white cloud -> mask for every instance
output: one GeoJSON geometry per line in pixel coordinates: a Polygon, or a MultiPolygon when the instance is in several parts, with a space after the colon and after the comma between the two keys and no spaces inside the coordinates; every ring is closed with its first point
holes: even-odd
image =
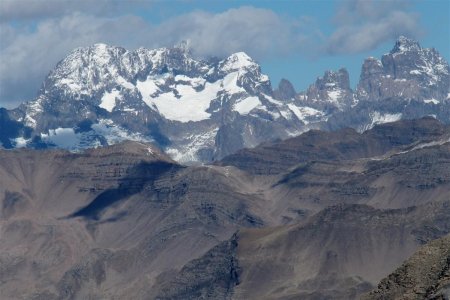
{"type": "MultiPolygon", "coordinates": [[[[81,12],[93,14],[101,14],[103,15],[116,12],[128,8],[137,4],[137,1],[121,0],[95,0],[95,3],[91,0],[2,0],[0,3],[0,18],[1,22],[32,20],[59,16],[76,12],[81,12]]],[[[139,5],[150,4],[150,2],[139,1],[139,5]]]]}
{"type": "Polygon", "coordinates": [[[239,51],[245,51],[257,59],[272,54],[284,54],[299,50],[307,44],[308,37],[301,30],[301,25],[298,21],[283,19],[271,10],[248,7],[241,7],[216,14],[200,11],[196,11],[169,19],[157,25],[151,24],[139,17],[130,15],[104,17],[81,13],[74,13],[56,18],[48,18],[38,22],[36,28],[32,27],[17,29],[7,24],[0,24],[1,38],[10,40],[7,44],[0,47],[0,106],[11,106],[34,96],[47,73],[74,48],[100,42],[127,47],[125,48],[172,46],[183,40],[190,40],[194,54],[201,56],[224,56],[239,51]]]}
{"type": "Polygon", "coordinates": [[[236,9],[231,9],[221,13],[215,14],[199,11],[176,17],[165,22],[156,28],[153,35],[156,39],[161,41],[165,44],[173,44],[185,39],[190,40],[194,51],[198,54],[204,56],[213,55],[222,56],[238,51],[245,51],[256,57],[263,57],[270,54],[288,53],[298,49],[302,42],[308,41],[308,36],[300,31],[301,27],[294,19],[284,19],[279,15],[270,10],[251,7],[241,7],[236,9]]]}
{"type": "Polygon", "coordinates": [[[50,0],[1,0],[0,5],[0,76],[0,106],[12,107],[23,101],[34,97],[46,75],[51,69],[73,49],[82,46],[87,46],[100,42],[132,49],[142,46],[149,48],[174,45],[183,40],[190,40],[194,54],[201,56],[223,56],[239,51],[244,51],[258,60],[271,56],[283,56],[297,53],[323,55],[347,54],[358,53],[372,49],[384,42],[395,38],[400,34],[415,36],[420,30],[418,23],[418,16],[410,12],[407,0],[378,1],[374,0],[351,0],[340,2],[334,18],[335,30],[330,36],[326,36],[320,31],[319,20],[309,16],[301,16],[295,19],[278,14],[271,10],[247,6],[231,9],[217,13],[195,11],[169,18],[157,24],[153,24],[138,16],[130,14],[134,11],[127,5],[150,5],[151,1],[125,0],[97,0],[96,5],[92,5],[92,1],[50,0]]]}
{"type": "Polygon", "coordinates": [[[342,2],[340,7],[338,7],[334,20],[336,28],[329,38],[324,48],[327,54],[352,54],[374,49],[382,43],[396,38],[400,35],[405,35],[411,37],[416,37],[422,33],[419,20],[419,15],[410,11],[409,8],[410,1],[402,0],[383,1],[375,0],[350,0],[342,2]]]}
{"type": "Polygon", "coordinates": [[[38,23],[35,29],[17,29],[5,24],[0,24],[1,39],[9,39],[8,43],[0,48],[0,106],[12,105],[34,97],[46,75],[69,51],[77,47],[90,45],[99,42],[106,42],[116,44],[130,36],[132,27],[139,28],[145,23],[139,18],[132,16],[126,16],[118,18],[102,18],[77,13],[60,18],[48,19],[38,23]],[[118,32],[115,28],[123,26],[124,30],[118,32]]]}

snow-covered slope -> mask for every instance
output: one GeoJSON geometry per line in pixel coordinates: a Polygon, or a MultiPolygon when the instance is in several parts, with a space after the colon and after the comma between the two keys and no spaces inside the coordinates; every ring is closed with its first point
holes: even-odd
{"type": "Polygon", "coordinates": [[[261,73],[260,66],[244,52],[235,53],[223,59],[198,60],[193,57],[185,44],[171,48],[149,49],[142,48],[132,51],[103,44],[96,44],[90,47],[75,49],[52,70],[44,82],[37,98],[20,106],[9,114],[11,118],[28,126],[30,131],[11,140],[12,146],[23,146],[38,147],[53,146],[74,150],[109,144],[125,139],[153,141],[182,161],[196,160],[208,160],[228,154],[244,146],[253,146],[267,139],[285,137],[300,131],[304,124],[294,111],[299,110],[293,103],[284,103],[273,98],[271,84],[268,76],[261,73]],[[234,141],[218,147],[218,134],[235,134],[234,141]],[[264,132],[257,128],[267,128],[264,132]]]}
{"type": "Polygon", "coordinates": [[[127,139],[155,143],[179,161],[208,161],[220,158],[244,147],[252,147],[269,140],[297,135],[311,128],[332,129],[351,126],[363,132],[376,124],[404,118],[414,118],[431,115],[445,122],[450,122],[450,79],[448,63],[433,49],[424,49],[416,41],[400,37],[391,51],[380,59],[369,58],[364,62],[356,92],[350,88],[349,75],[345,69],[327,71],[304,92],[296,93],[291,83],[284,79],[274,92],[269,77],[261,72],[260,66],[244,52],[235,53],[222,59],[214,58],[203,60],[193,56],[186,44],[170,48],[127,50],[123,48],[99,44],[74,50],[50,72],[36,98],[10,111],[0,108],[0,143],[4,148],[25,147],[43,148],[54,147],[77,150],[111,144],[127,139]]]}

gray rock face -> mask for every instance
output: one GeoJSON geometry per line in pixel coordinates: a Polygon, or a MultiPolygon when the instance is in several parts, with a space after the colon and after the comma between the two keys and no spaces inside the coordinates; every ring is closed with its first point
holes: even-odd
{"type": "Polygon", "coordinates": [[[433,241],[421,248],[392,273],[381,281],[376,289],[361,298],[365,300],[374,299],[446,299],[450,298],[450,236],[446,236],[433,241]]]}
{"type": "Polygon", "coordinates": [[[274,96],[276,99],[283,100],[291,100],[295,98],[297,93],[296,92],[291,82],[286,79],[282,78],[280,82],[277,89],[274,92],[274,96]]]}
{"type": "Polygon", "coordinates": [[[210,250],[203,256],[188,263],[176,276],[172,282],[166,282],[162,281],[158,290],[160,291],[156,299],[232,299],[234,289],[239,283],[239,276],[240,270],[237,257],[237,251],[238,243],[236,234],[229,240],[221,243],[210,250]]]}
{"type": "Polygon", "coordinates": [[[387,54],[383,55],[381,61],[374,58],[370,58],[365,61],[362,68],[360,82],[357,89],[358,99],[375,101],[395,97],[435,102],[445,101],[448,96],[450,85],[450,69],[447,62],[443,59],[435,49],[423,49],[418,42],[412,40],[401,36],[397,41],[393,49],[387,54]]]}
{"type": "Polygon", "coordinates": [[[352,104],[353,96],[353,92],[350,88],[349,79],[349,75],[346,69],[341,69],[335,72],[333,71],[326,71],[323,77],[319,77],[314,84],[310,86],[306,92],[306,98],[304,99],[305,103],[313,107],[324,111],[328,114],[332,113],[335,109],[342,110],[347,108],[352,104]]]}
{"type": "Polygon", "coordinates": [[[412,119],[430,115],[446,123],[450,123],[449,114],[450,104],[449,100],[450,88],[450,69],[448,63],[435,49],[422,48],[418,42],[404,37],[400,37],[391,51],[383,56],[381,60],[372,57],[365,60],[361,72],[360,80],[354,96],[356,101],[349,110],[335,113],[329,117],[326,127],[332,129],[347,127],[352,127],[360,131],[366,130],[377,124],[395,121],[401,119],[412,119]]]}

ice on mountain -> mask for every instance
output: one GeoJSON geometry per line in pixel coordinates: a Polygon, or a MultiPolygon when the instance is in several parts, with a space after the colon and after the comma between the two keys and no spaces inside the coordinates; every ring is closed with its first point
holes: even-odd
{"type": "Polygon", "coordinates": [[[133,84],[125,80],[122,76],[118,76],[117,78],[117,82],[124,87],[128,89],[134,90],[133,89],[136,87],[133,84]]]}
{"type": "Polygon", "coordinates": [[[266,99],[273,104],[275,104],[277,106],[283,106],[284,104],[283,102],[276,100],[272,97],[265,94],[263,94],[264,98],[266,99]]]}
{"type": "Polygon", "coordinates": [[[245,53],[243,52],[239,52],[231,55],[225,60],[224,61],[222,65],[221,70],[228,72],[250,67],[255,66],[255,62],[245,53]]]}
{"type": "Polygon", "coordinates": [[[214,145],[215,138],[219,128],[218,127],[214,127],[203,132],[189,135],[185,139],[186,141],[181,148],[173,148],[173,147],[166,149],[166,153],[173,159],[179,162],[183,163],[187,163],[191,162],[198,161],[197,153],[201,149],[207,147],[213,147],[214,145]]]}
{"type": "Polygon", "coordinates": [[[115,144],[125,140],[130,140],[142,142],[152,142],[153,140],[138,133],[131,133],[124,129],[119,126],[115,125],[113,121],[108,119],[101,119],[98,124],[93,124],[92,127],[93,131],[98,135],[104,137],[109,145],[115,144]]]}
{"type": "Polygon", "coordinates": [[[402,117],[402,113],[390,114],[392,113],[381,113],[377,111],[376,111],[372,113],[371,112],[370,116],[372,120],[371,126],[370,128],[366,128],[368,129],[372,128],[374,125],[378,124],[394,122],[400,120],[402,117]]]}
{"type": "Polygon", "coordinates": [[[225,91],[231,94],[234,94],[246,92],[244,88],[240,87],[237,82],[240,76],[239,72],[234,72],[227,74],[221,81],[221,85],[225,91]]]}
{"type": "Polygon", "coordinates": [[[157,86],[155,82],[152,78],[148,77],[146,81],[137,81],[136,86],[140,93],[143,101],[150,107],[152,107],[152,100],[151,102],[152,97],[151,96],[155,93],[159,91],[159,87],[157,86]]]}
{"type": "Polygon", "coordinates": [[[15,146],[15,148],[23,148],[27,146],[27,145],[30,141],[30,139],[26,139],[22,137],[18,137],[14,139],[11,139],[12,142],[15,146]]]}
{"type": "Polygon", "coordinates": [[[80,142],[80,134],[76,134],[73,128],[63,128],[59,127],[59,128],[49,130],[47,134],[41,134],[41,140],[45,141],[55,145],[59,148],[61,148],[69,150],[73,150],[77,149],[80,142]]]}
{"type": "Polygon", "coordinates": [[[118,100],[123,99],[123,98],[119,91],[115,89],[114,89],[110,92],[105,92],[101,99],[101,105],[100,103],[99,107],[103,108],[109,112],[112,112],[114,108],[116,105],[116,100],[118,100]]]}
{"type": "Polygon", "coordinates": [[[342,91],[337,89],[337,90],[328,91],[328,94],[329,98],[333,103],[338,104],[339,104],[339,101],[338,101],[341,96],[342,92],[342,91]]]}
{"type": "Polygon", "coordinates": [[[303,107],[299,107],[295,105],[290,103],[291,104],[287,104],[287,105],[292,112],[296,115],[296,117],[304,123],[307,124],[309,123],[308,119],[311,118],[319,118],[323,116],[323,112],[313,108],[305,106],[303,107]]]}
{"type": "Polygon", "coordinates": [[[435,104],[439,104],[441,102],[433,98],[431,99],[424,99],[423,101],[428,104],[429,103],[435,104]]]}
{"type": "Polygon", "coordinates": [[[246,115],[250,113],[250,111],[257,107],[257,106],[261,105],[261,103],[258,97],[252,96],[253,97],[248,97],[236,103],[235,104],[233,109],[242,115],[246,115]]]}
{"type": "Polygon", "coordinates": [[[162,93],[155,97],[148,97],[145,101],[147,105],[155,105],[160,113],[167,119],[181,122],[198,121],[204,120],[210,118],[210,114],[205,111],[209,108],[211,101],[217,98],[217,94],[221,88],[219,82],[214,83],[206,83],[204,89],[200,91],[195,90],[192,86],[180,84],[175,87],[178,92],[178,97],[171,91],[166,93],[162,93]]]}

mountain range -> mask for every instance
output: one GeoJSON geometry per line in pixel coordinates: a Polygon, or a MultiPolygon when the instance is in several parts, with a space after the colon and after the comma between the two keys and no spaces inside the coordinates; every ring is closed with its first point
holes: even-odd
{"type": "Polygon", "coordinates": [[[422,48],[416,41],[400,36],[390,52],[378,58],[364,60],[359,83],[351,89],[347,70],[327,71],[304,91],[298,93],[286,78],[275,88],[256,62],[242,51],[225,58],[196,58],[186,43],[170,48],[128,50],[101,44],[75,49],[49,73],[36,97],[14,109],[0,109],[0,298],[41,300],[84,299],[449,299],[450,167],[450,67],[436,50],[422,48]]]}
{"type": "Polygon", "coordinates": [[[0,143],[3,148],[60,148],[75,151],[113,144],[125,140],[152,142],[179,162],[209,162],[220,159],[241,149],[253,147],[263,142],[295,136],[312,129],[333,130],[350,127],[361,133],[377,124],[404,119],[412,119],[430,115],[445,123],[450,123],[450,66],[435,49],[422,48],[416,41],[400,36],[392,49],[379,60],[371,57],[364,61],[356,90],[351,90],[348,72],[344,69],[328,71],[304,92],[296,92],[291,83],[283,78],[277,88],[273,90],[269,77],[261,72],[261,67],[243,51],[223,58],[196,59],[186,43],[170,48],[128,50],[103,44],[75,49],[54,68],[45,79],[36,98],[12,110],[0,109],[0,143]]]}
{"type": "MultiPolygon", "coordinates": [[[[431,117],[377,125],[361,134],[349,128],[331,132],[314,130],[294,138],[262,144],[253,149],[242,150],[213,164],[198,166],[186,166],[176,162],[153,145],[130,141],[74,153],[59,149],[38,150],[28,149],[0,150],[0,193],[2,197],[0,247],[0,290],[6,299],[337,299],[355,299],[364,294],[383,299],[388,285],[398,285],[397,280],[382,281],[378,292],[369,293],[381,280],[392,272],[402,272],[402,278],[409,278],[408,269],[395,270],[423,245],[450,234],[450,128],[431,117]]],[[[445,295],[449,283],[439,271],[434,275],[424,270],[421,276],[430,276],[428,285],[437,287],[432,294],[445,295]]],[[[436,270],[445,269],[445,251],[430,260],[440,262],[436,270]]]]}

